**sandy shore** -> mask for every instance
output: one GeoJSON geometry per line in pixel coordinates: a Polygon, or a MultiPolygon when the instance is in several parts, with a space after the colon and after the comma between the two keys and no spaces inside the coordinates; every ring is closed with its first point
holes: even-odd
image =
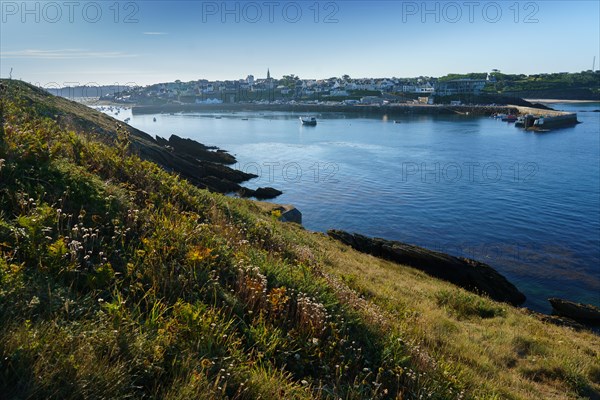
{"type": "Polygon", "coordinates": [[[600,101],[596,100],[572,100],[550,99],[523,99],[525,100],[532,103],[544,103],[548,104],[561,103],[595,103],[600,102],[600,101]]]}

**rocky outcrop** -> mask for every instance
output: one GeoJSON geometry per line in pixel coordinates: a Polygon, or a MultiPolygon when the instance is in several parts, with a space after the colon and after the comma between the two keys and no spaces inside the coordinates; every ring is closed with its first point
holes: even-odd
{"type": "Polygon", "coordinates": [[[235,157],[226,152],[215,147],[210,147],[191,139],[182,138],[176,135],[171,135],[168,141],[162,138],[157,137],[157,141],[159,141],[166,146],[170,146],[174,152],[183,156],[188,156],[200,161],[206,161],[223,164],[234,164],[236,161],[235,157]]]}
{"type": "Polygon", "coordinates": [[[254,197],[260,200],[263,199],[271,199],[276,197],[282,194],[282,192],[278,190],[271,187],[260,187],[254,191],[253,197],[254,197]]]}
{"type": "Polygon", "coordinates": [[[302,214],[295,206],[291,205],[283,205],[275,208],[273,211],[280,211],[281,213],[279,220],[283,222],[291,222],[296,223],[302,225],[302,214]]]}
{"type": "Polygon", "coordinates": [[[171,137],[168,141],[158,136],[156,142],[152,143],[137,141],[132,142],[133,150],[142,158],[156,163],[168,171],[176,173],[197,186],[214,192],[227,193],[236,193],[244,190],[240,183],[256,177],[256,175],[233,169],[223,164],[235,162],[235,158],[227,153],[210,148],[192,140],[171,137]]]}
{"type": "Polygon", "coordinates": [[[549,301],[555,313],[561,316],[566,317],[579,322],[595,324],[600,324],[600,308],[587,304],[578,303],[558,298],[550,298],[549,301]]]}
{"type": "Polygon", "coordinates": [[[376,238],[371,238],[358,234],[353,234],[339,230],[328,230],[328,235],[333,238],[352,247],[358,251],[418,269],[430,275],[450,282],[470,291],[478,293],[483,293],[495,300],[509,303],[515,305],[521,305],[525,300],[525,295],[521,292],[503,276],[487,264],[466,258],[460,258],[400,242],[376,238]]]}
{"type": "Polygon", "coordinates": [[[240,197],[253,197],[260,200],[272,199],[282,194],[282,192],[278,190],[271,187],[260,187],[255,190],[243,187],[241,187],[237,192],[240,197]]]}
{"type": "Polygon", "coordinates": [[[255,190],[240,186],[241,183],[258,176],[233,169],[224,164],[234,164],[237,159],[225,151],[213,146],[208,146],[190,139],[183,138],[172,134],[168,140],[157,136],[155,141],[161,148],[159,152],[148,146],[138,146],[138,151],[143,158],[147,158],[157,163],[167,169],[176,172],[198,186],[213,191],[223,193],[236,193],[241,197],[254,197],[258,199],[272,199],[282,194],[279,190],[269,187],[259,188],[255,190]]]}

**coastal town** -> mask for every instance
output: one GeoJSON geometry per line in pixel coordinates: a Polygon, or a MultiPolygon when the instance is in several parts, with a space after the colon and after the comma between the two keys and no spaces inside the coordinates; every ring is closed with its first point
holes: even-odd
{"type": "Polygon", "coordinates": [[[347,75],[325,79],[302,79],[294,75],[285,75],[279,79],[273,77],[268,68],[265,77],[259,79],[250,74],[244,79],[220,81],[199,80],[184,82],[180,80],[143,86],[94,86],[88,85],[48,90],[53,94],[97,105],[131,108],[135,114],[159,114],[180,112],[253,110],[258,111],[295,111],[307,114],[301,121],[303,125],[317,125],[314,113],[337,112],[376,114],[384,116],[410,114],[452,114],[495,117],[529,130],[543,131],[578,123],[577,114],[553,110],[540,102],[527,101],[524,97],[537,99],[574,96],[585,99],[600,98],[600,91],[589,81],[598,82],[600,71],[589,70],[579,73],[564,73],[529,75],[506,75],[497,70],[487,73],[451,74],[438,78],[428,77],[406,78],[370,78],[354,79],[347,75]]]}
{"type": "Polygon", "coordinates": [[[597,81],[600,71],[587,71],[576,74],[561,73],[532,75],[506,75],[497,70],[486,73],[474,73],[462,75],[450,74],[439,78],[422,76],[413,78],[352,78],[347,75],[325,79],[302,79],[292,74],[276,79],[268,68],[263,79],[250,74],[245,79],[217,81],[202,79],[186,82],[180,80],[143,86],[82,86],[75,88],[56,89],[63,97],[98,97],[102,100],[118,103],[141,105],[240,104],[299,104],[343,105],[434,104],[506,104],[506,97],[514,100],[509,104],[528,105],[515,103],[514,99],[537,93],[543,98],[551,98],[554,84],[569,81],[572,87],[562,84],[555,87],[565,94],[570,90],[580,98],[597,98],[600,94],[588,81],[597,81]]]}

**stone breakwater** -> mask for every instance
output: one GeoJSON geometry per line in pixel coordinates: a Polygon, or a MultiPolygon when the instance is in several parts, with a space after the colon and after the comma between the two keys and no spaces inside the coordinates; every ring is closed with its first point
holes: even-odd
{"type": "MultiPolygon", "coordinates": [[[[153,105],[133,106],[132,110],[133,114],[151,114],[185,112],[236,112],[269,111],[292,112],[311,114],[327,112],[336,113],[344,113],[362,115],[386,115],[391,116],[414,115],[455,115],[490,116],[494,114],[519,114],[519,108],[515,106],[462,105],[458,106],[415,104],[371,105],[333,105],[311,104],[245,104],[233,103],[231,104],[173,104],[157,106],[153,105]]],[[[533,109],[541,112],[543,110],[533,109]]]]}

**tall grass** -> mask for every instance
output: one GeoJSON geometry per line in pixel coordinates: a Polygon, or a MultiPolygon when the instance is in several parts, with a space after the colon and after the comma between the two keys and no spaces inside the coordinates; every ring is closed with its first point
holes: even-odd
{"type": "MultiPolygon", "coordinates": [[[[415,271],[362,255],[298,227],[280,224],[264,206],[203,191],[135,155],[122,131],[102,140],[86,131],[70,131],[48,117],[42,95],[22,83],[5,83],[1,100],[3,122],[0,138],[0,393],[7,398],[49,398],[286,399],[330,398],[334,399],[421,398],[537,398],[537,392],[560,399],[594,395],[598,389],[598,354],[593,337],[548,327],[510,307],[464,292],[415,271]],[[555,348],[549,341],[562,334],[574,337],[555,348]],[[575,342],[580,347],[572,355],[564,350],[575,342]],[[534,336],[535,329],[546,331],[544,341],[534,336]],[[505,337],[513,329],[527,331],[505,337]]],[[[52,109],[70,110],[93,127],[96,120],[75,106],[52,99],[52,109]]]]}

